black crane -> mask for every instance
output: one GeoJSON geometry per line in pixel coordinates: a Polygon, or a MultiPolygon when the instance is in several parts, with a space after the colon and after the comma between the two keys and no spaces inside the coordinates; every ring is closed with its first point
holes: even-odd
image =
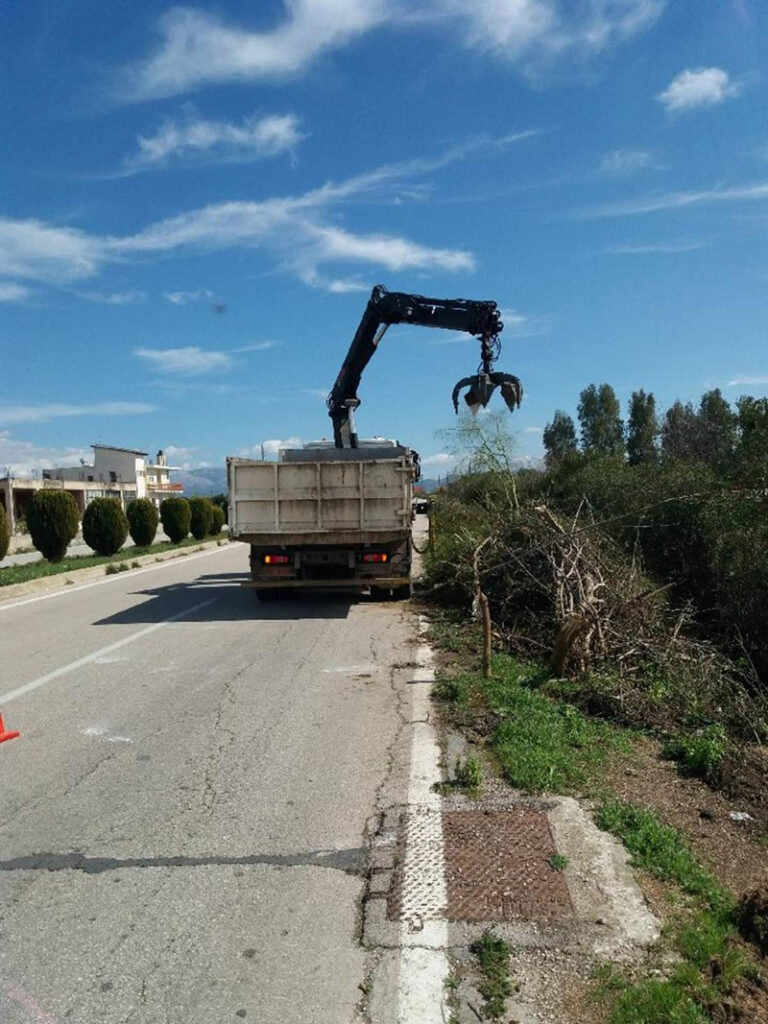
{"type": "Polygon", "coordinates": [[[357,394],[362,374],[388,327],[393,324],[408,323],[463,332],[476,336],[481,344],[481,361],[476,374],[461,379],[453,389],[452,399],[456,413],[461,388],[470,388],[463,398],[473,412],[486,406],[497,386],[511,412],[519,406],[522,398],[522,386],[518,377],[494,371],[493,365],[500,353],[500,336],[503,326],[496,302],[458,299],[441,299],[388,291],[383,285],[376,285],[373,290],[327,402],[334,429],[334,440],[336,448],[359,447],[354,421],[354,410],[361,404],[357,394]]]}

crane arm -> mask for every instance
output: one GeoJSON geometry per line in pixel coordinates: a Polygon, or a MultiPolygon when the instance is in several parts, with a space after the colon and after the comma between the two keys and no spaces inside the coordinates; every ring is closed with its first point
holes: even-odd
{"type": "Polygon", "coordinates": [[[357,436],[354,429],[354,410],[360,403],[357,393],[363,371],[373,355],[386,329],[392,324],[407,323],[464,332],[480,337],[483,342],[483,369],[487,374],[491,371],[492,355],[491,343],[495,342],[503,328],[496,302],[490,301],[477,301],[458,299],[439,299],[388,291],[383,285],[377,285],[373,290],[335,383],[328,397],[327,403],[333,424],[335,447],[357,447],[357,436]]]}

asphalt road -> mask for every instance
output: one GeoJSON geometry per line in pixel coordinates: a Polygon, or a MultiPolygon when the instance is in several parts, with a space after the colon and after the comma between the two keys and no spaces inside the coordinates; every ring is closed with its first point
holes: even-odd
{"type": "Polygon", "coordinates": [[[373,819],[399,723],[391,667],[408,659],[414,624],[403,605],[327,596],[264,604],[238,585],[247,568],[247,548],[235,545],[58,592],[55,596],[0,603],[0,710],[23,737],[0,746],[0,1020],[5,1024],[66,1024],[208,1024],[245,1019],[264,1024],[343,1024],[353,1021],[369,969],[359,935],[366,827],[373,819]]]}

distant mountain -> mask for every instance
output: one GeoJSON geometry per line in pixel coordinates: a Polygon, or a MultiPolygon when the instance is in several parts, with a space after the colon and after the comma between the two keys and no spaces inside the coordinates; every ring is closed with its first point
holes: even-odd
{"type": "Polygon", "coordinates": [[[204,495],[211,495],[221,493],[226,493],[227,487],[225,467],[219,466],[194,468],[184,471],[172,472],[172,482],[183,484],[185,496],[204,495]]]}

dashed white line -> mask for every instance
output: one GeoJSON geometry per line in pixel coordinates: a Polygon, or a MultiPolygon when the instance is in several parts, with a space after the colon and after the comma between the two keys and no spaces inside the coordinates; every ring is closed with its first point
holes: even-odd
{"type": "Polygon", "coordinates": [[[95,661],[102,657],[189,615],[213,603],[217,598],[212,598],[181,611],[160,622],[148,626],[92,653],[72,662],[0,696],[0,707],[4,707],[10,702],[51,682],[77,669],[95,661]]]}

